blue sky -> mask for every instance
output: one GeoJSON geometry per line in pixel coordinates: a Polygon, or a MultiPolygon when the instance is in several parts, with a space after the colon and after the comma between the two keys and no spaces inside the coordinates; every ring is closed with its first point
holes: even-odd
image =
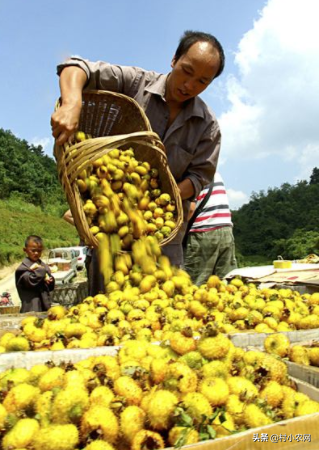
{"type": "Polygon", "coordinates": [[[107,0],[0,0],[0,56],[1,60],[0,83],[0,127],[11,131],[18,137],[43,146],[46,152],[51,156],[53,141],[51,137],[50,117],[59,93],[56,65],[70,55],[77,54],[92,60],[107,60],[115,64],[133,65],[165,73],[170,70],[170,62],[183,31],[189,29],[206,31],[215,35],[223,45],[226,56],[225,72],[201,96],[215,112],[221,125],[223,140],[218,170],[223,175],[233,210],[248,201],[251,193],[279,186],[285,182],[293,184],[302,179],[308,179],[314,166],[319,166],[319,128],[317,124],[319,113],[319,37],[316,20],[319,10],[319,2],[315,0],[164,0],[158,2],[143,0],[119,0],[115,2],[107,0]]]}

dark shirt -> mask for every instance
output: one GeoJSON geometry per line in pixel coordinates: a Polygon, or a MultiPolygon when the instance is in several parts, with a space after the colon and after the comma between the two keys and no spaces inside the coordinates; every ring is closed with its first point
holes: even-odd
{"type": "Polygon", "coordinates": [[[15,277],[16,287],[22,303],[20,311],[22,313],[33,311],[36,312],[46,311],[51,307],[50,291],[53,291],[55,285],[54,280],[54,277],[51,283],[46,283],[45,280],[46,275],[51,276],[51,271],[48,265],[46,265],[43,261],[39,260],[36,262],[40,266],[33,270],[30,268],[34,263],[27,256],[17,269],[15,273],[15,277]]]}

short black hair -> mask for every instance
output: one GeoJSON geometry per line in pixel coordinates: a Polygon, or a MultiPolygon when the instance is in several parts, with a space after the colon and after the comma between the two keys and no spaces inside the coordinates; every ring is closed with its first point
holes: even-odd
{"type": "Polygon", "coordinates": [[[36,244],[40,244],[43,245],[43,241],[41,237],[36,235],[30,235],[26,238],[25,243],[25,247],[27,247],[29,243],[30,242],[32,241],[38,243],[36,244]]]}
{"type": "Polygon", "coordinates": [[[174,57],[175,61],[178,61],[182,55],[186,53],[192,45],[198,42],[207,42],[211,44],[213,48],[217,51],[219,55],[220,63],[219,69],[214,78],[216,78],[223,72],[225,64],[225,56],[223,48],[218,39],[209,33],[189,30],[186,30],[182,36],[180,40],[174,57]]]}

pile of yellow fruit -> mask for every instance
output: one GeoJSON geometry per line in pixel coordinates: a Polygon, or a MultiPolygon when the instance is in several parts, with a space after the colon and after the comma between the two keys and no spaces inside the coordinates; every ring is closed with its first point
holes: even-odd
{"type": "Polygon", "coordinates": [[[168,258],[162,254],[157,241],[148,236],[134,243],[132,252],[115,256],[115,271],[106,287],[106,293],[86,298],[82,303],[67,309],[60,305],[51,307],[45,320],[30,316],[23,319],[18,334],[7,332],[0,339],[0,352],[36,350],[56,350],[78,348],[91,348],[101,346],[114,346],[129,340],[136,340],[149,342],[173,340],[177,331],[186,336],[199,338],[206,325],[213,323],[220,332],[229,334],[249,331],[271,333],[311,328],[319,328],[319,294],[302,294],[288,289],[257,289],[255,285],[245,285],[241,279],[233,279],[228,285],[215,276],[211,276],[204,285],[198,287],[192,284],[190,278],[186,272],[171,265],[168,258]]]}
{"type": "Polygon", "coordinates": [[[286,335],[276,333],[270,336],[267,336],[264,341],[264,347],[267,352],[289,360],[296,363],[303,365],[310,366],[319,367],[319,341],[314,341],[311,343],[303,345],[302,343],[296,343],[292,345],[289,339],[286,335]]]}
{"type": "Polygon", "coordinates": [[[286,365],[275,357],[259,351],[246,351],[235,347],[228,338],[211,327],[206,327],[205,333],[199,340],[177,333],[170,346],[151,344],[139,341],[128,341],[118,351],[117,355],[92,356],[76,363],[38,364],[28,370],[21,368],[10,368],[0,374],[0,437],[3,450],[29,448],[33,450],[72,450],[76,449],[95,450],[141,450],[162,449],[169,446],[179,447],[200,441],[222,437],[245,430],[304,415],[319,412],[319,404],[295,389],[287,374],[286,365]]]}
{"type": "MultiPolygon", "coordinates": [[[[146,161],[138,161],[135,157],[134,149],[130,148],[126,150],[113,149],[101,158],[97,159],[78,176],[77,184],[83,200],[83,208],[91,231],[95,236],[99,233],[114,234],[119,238],[116,245],[123,250],[130,250],[133,242],[142,236],[149,235],[155,235],[159,242],[168,237],[176,226],[176,209],[175,202],[168,193],[162,192],[158,169],[153,167],[146,161]]],[[[81,132],[75,134],[76,141],[80,142],[90,137],[81,132]]]]}

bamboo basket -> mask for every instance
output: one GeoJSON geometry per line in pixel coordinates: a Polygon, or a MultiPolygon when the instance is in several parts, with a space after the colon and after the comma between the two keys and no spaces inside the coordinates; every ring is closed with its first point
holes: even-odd
{"type": "Polygon", "coordinates": [[[0,314],[3,315],[11,314],[15,314],[19,313],[20,309],[20,306],[0,306],[0,314]]]}
{"type": "MultiPolygon", "coordinates": [[[[80,238],[89,246],[98,247],[98,241],[90,231],[83,208],[81,197],[76,181],[79,174],[96,160],[102,157],[115,148],[122,149],[133,148],[137,159],[149,162],[151,166],[158,169],[162,192],[167,192],[176,203],[176,227],[171,234],[160,242],[161,247],[165,245],[176,236],[183,222],[182,202],[176,182],[169,169],[164,146],[156,133],[152,132],[150,124],[144,112],[135,100],[122,94],[106,91],[88,91],[83,93],[82,108],[79,124],[79,130],[91,135],[93,138],[72,145],[66,142],[63,146],[54,145],[54,155],[57,162],[58,175],[66,196],[80,238]]],[[[57,101],[56,109],[60,108],[60,101],[57,101]]]]}

